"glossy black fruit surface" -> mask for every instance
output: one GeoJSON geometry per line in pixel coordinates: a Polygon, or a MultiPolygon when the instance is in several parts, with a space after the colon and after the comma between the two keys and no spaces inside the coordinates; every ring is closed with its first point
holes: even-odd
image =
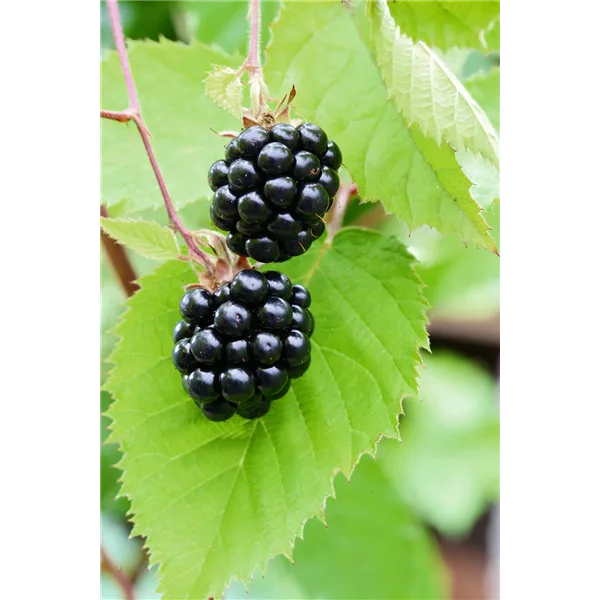
{"type": "Polygon", "coordinates": [[[213,365],[219,363],[222,357],[223,351],[223,342],[220,336],[213,330],[207,328],[199,331],[191,338],[190,345],[190,349],[193,356],[200,364],[207,365],[213,365]]]}
{"type": "Polygon", "coordinates": [[[267,397],[261,397],[260,401],[253,405],[247,405],[247,403],[243,403],[237,406],[237,414],[243,418],[248,419],[256,419],[265,416],[268,412],[272,403],[267,397]]]}
{"type": "Polygon", "coordinates": [[[252,318],[250,312],[243,304],[232,301],[228,301],[223,304],[215,311],[214,320],[214,324],[219,331],[229,337],[234,338],[239,338],[249,333],[252,323],[252,318]]]}
{"type": "Polygon", "coordinates": [[[236,405],[222,398],[220,398],[216,401],[201,405],[201,410],[206,418],[212,421],[225,421],[232,417],[236,411],[236,405]]]}
{"type": "Polygon", "coordinates": [[[267,278],[261,272],[253,270],[243,270],[234,277],[230,285],[232,294],[235,299],[251,305],[255,305],[261,303],[267,295],[269,290],[267,278]]]}
{"type": "Polygon", "coordinates": [[[342,154],[339,148],[335,142],[329,140],[327,144],[327,149],[324,155],[322,156],[321,161],[323,164],[337,171],[340,167],[342,163],[342,154]]]}
{"type": "Polygon", "coordinates": [[[269,134],[266,129],[260,126],[253,126],[244,130],[238,137],[238,147],[243,156],[252,158],[257,156],[263,147],[269,141],[269,134]]]}
{"type": "Polygon", "coordinates": [[[250,189],[257,185],[260,181],[260,177],[253,162],[243,159],[237,159],[230,165],[228,173],[228,179],[230,186],[238,190],[245,190],[250,189]]]}
{"type": "Polygon", "coordinates": [[[177,342],[185,338],[191,338],[194,332],[195,326],[191,324],[184,320],[178,322],[173,331],[173,341],[177,342]]]}
{"type": "Polygon", "coordinates": [[[185,374],[189,373],[195,366],[195,361],[190,351],[190,343],[189,339],[184,339],[177,342],[174,347],[172,353],[172,359],[176,369],[185,374]]]}
{"type": "Polygon", "coordinates": [[[287,301],[279,297],[270,297],[256,313],[258,322],[262,328],[270,330],[281,330],[290,326],[293,319],[293,315],[292,308],[287,301]]]}
{"type": "Polygon", "coordinates": [[[218,381],[213,372],[209,370],[197,369],[187,377],[187,389],[190,396],[197,402],[203,404],[214,401],[219,397],[218,386],[218,381]]]}
{"type": "Polygon", "coordinates": [[[268,292],[270,295],[277,296],[286,300],[290,300],[292,293],[292,284],[289,278],[284,274],[277,271],[268,271],[263,273],[268,286],[268,292]]]}
{"type": "MultiPolygon", "coordinates": [[[[321,171],[321,175],[318,182],[326,191],[329,197],[330,201],[334,198],[339,188],[340,182],[339,176],[337,172],[333,168],[327,166],[323,166],[321,171]]],[[[329,202],[328,207],[329,209],[329,202]]]]}
{"type": "Polygon", "coordinates": [[[280,256],[280,246],[274,238],[265,235],[263,236],[247,239],[245,248],[247,255],[259,262],[267,263],[275,261],[280,256]]]}
{"type": "Polygon", "coordinates": [[[294,202],[297,192],[297,186],[295,180],[290,177],[279,177],[281,178],[271,179],[266,182],[264,186],[264,195],[275,211],[285,209],[291,206],[294,202]]]}
{"type": "MultiPolygon", "coordinates": [[[[258,224],[267,221],[272,214],[272,211],[267,204],[261,195],[254,191],[252,191],[239,197],[237,210],[241,218],[248,223],[256,223],[258,224]]],[[[258,231],[259,233],[262,229],[261,227],[258,231]]]]}
{"type": "Polygon", "coordinates": [[[300,138],[300,143],[303,148],[319,156],[321,156],[326,153],[327,149],[328,138],[324,131],[316,125],[311,123],[303,123],[298,127],[298,131],[300,138]]]}
{"type": "Polygon", "coordinates": [[[269,332],[261,331],[256,334],[252,342],[252,355],[257,363],[264,366],[272,365],[280,359],[282,351],[282,343],[279,337],[273,333],[269,332]]]}
{"type": "Polygon", "coordinates": [[[287,336],[283,339],[283,356],[288,365],[292,367],[298,366],[307,361],[310,356],[311,347],[309,339],[307,335],[298,330],[291,330],[287,336]]]}
{"type": "Polygon", "coordinates": [[[263,273],[253,269],[244,269],[212,292],[202,288],[194,288],[185,293],[181,303],[186,313],[197,317],[197,306],[203,306],[202,321],[196,324],[184,320],[174,323],[172,360],[175,367],[182,375],[182,388],[209,420],[225,420],[237,413],[245,419],[259,418],[268,413],[272,400],[282,398],[290,388],[290,380],[302,376],[310,363],[310,336],[314,329],[314,319],[307,307],[310,303],[310,295],[304,286],[294,285],[286,275],[274,270],[263,273]],[[191,306],[195,311],[186,311],[191,306]]]}
{"type": "Polygon", "coordinates": [[[260,367],[256,369],[256,374],[257,386],[260,392],[266,396],[272,396],[281,392],[288,382],[289,378],[287,373],[286,366],[282,364],[280,365],[275,364],[268,367],[260,367]]]}
{"type": "Polygon", "coordinates": [[[270,129],[270,138],[272,141],[279,142],[287,146],[290,150],[295,151],[299,146],[299,135],[297,129],[290,124],[282,123],[277,123],[270,129]]]}
{"type": "Polygon", "coordinates": [[[322,218],[331,207],[340,184],[337,170],[341,166],[342,156],[338,146],[330,140],[321,128],[311,123],[304,123],[296,128],[289,124],[277,123],[268,130],[259,126],[252,126],[243,131],[226,146],[225,159],[216,161],[209,170],[208,179],[214,193],[210,213],[212,221],[218,228],[228,232],[227,244],[231,251],[241,256],[247,256],[259,262],[284,262],[309,250],[312,241],[323,235],[325,228],[322,218]]]}
{"type": "Polygon", "coordinates": [[[319,159],[313,153],[306,151],[300,151],[295,156],[295,162],[292,171],[293,176],[296,181],[302,182],[317,181],[321,175],[321,165],[319,159]]]}
{"type": "Polygon", "coordinates": [[[303,186],[299,194],[296,210],[301,214],[309,217],[315,215],[324,215],[327,210],[329,199],[329,197],[324,187],[318,183],[310,183],[303,186]]]}
{"type": "Polygon", "coordinates": [[[254,378],[249,369],[242,367],[230,367],[221,373],[219,379],[222,396],[231,402],[238,404],[252,397],[255,393],[255,383],[254,378]]]}
{"type": "Polygon", "coordinates": [[[204,322],[212,316],[213,308],[213,302],[212,295],[207,290],[200,288],[193,288],[185,293],[180,302],[180,315],[189,323],[196,325],[204,322]]]}
{"type": "Polygon", "coordinates": [[[310,293],[307,288],[300,284],[296,284],[292,286],[292,304],[296,304],[304,308],[309,308],[311,303],[311,298],[310,293]]]}
{"type": "Polygon", "coordinates": [[[209,170],[208,179],[209,185],[214,192],[220,187],[228,184],[228,166],[225,160],[219,160],[214,163],[209,170]]]}
{"type": "Polygon", "coordinates": [[[217,189],[213,197],[212,208],[216,214],[221,218],[234,217],[238,217],[238,197],[232,193],[228,185],[223,185],[217,189]]]}
{"type": "Polygon", "coordinates": [[[292,165],[294,161],[294,156],[289,148],[283,144],[278,142],[271,142],[262,148],[257,158],[257,163],[260,170],[268,176],[277,176],[286,173],[292,165]]]}

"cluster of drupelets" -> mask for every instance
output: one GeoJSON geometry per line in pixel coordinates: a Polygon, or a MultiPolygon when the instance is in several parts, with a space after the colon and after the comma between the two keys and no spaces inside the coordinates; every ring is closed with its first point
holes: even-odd
{"type": "MultiPolygon", "coordinates": [[[[209,420],[224,421],[237,414],[246,419],[260,418],[267,413],[273,401],[283,397],[289,390],[292,379],[302,376],[310,365],[310,338],[314,329],[314,318],[309,308],[311,300],[308,290],[302,285],[293,285],[287,276],[277,271],[262,272],[247,268],[213,292],[199,286],[188,289],[181,300],[180,311],[182,318],[174,328],[173,362],[182,375],[183,388],[209,420]]],[[[248,127],[226,147],[225,159],[214,163],[209,170],[208,181],[214,193],[210,211],[212,220],[218,228],[228,231],[227,244],[234,253],[263,262],[281,262],[304,253],[325,230],[324,218],[339,188],[338,170],[342,162],[341,152],[319,127],[308,122],[296,127],[279,122],[268,130],[259,126],[248,127]]]]}

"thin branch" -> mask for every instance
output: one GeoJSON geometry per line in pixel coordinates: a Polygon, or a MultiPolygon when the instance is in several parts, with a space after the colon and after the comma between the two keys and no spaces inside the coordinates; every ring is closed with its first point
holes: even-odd
{"type": "Polygon", "coordinates": [[[177,214],[170,196],[150,142],[150,134],[142,118],[136,89],[130,67],[118,8],[116,0],[107,0],[107,6],[109,13],[113,36],[124,76],[129,100],[129,106],[124,112],[101,110],[101,117],[122,122],[134,121],[142,138],[143,143],[161,192],[170,221],[186,242],[189,252],[189,257],[202,264],[209,273],[214,274],[215,264],[215,259],[198,248],[193,236],[184,226],[177,214]]]}
{"type": "Polygon", "coordinates": [[[119,11],[117,4],[117,0],[107,0],[106,3],[109,14],[112,32],[116,47],[120,60],[123,72],[128,95],[130,108],[139,113],[140,109],[139,102],[135,85],[129,63],[119,11]]]}
{"type": "MultiPolygon", "coordinates": [[[[127,297],[131,297],[140,287],[135,283],[136,275],[125,249],[101,229],[101,242],[108,261],[117,277],[122,288],[127,297]]],[[[100,210],[101,216],[108,217],[108,213],[106,207],[101,205],[100,210]]]]}
{"type": "Polygon", "coordinates": [[[135,600],[135,592],[133,583],[127,575],[120,569],[116,565],[110,558],[101,545],[101,570],[111,575],[122,589],[125,600],[135,600]]]}
{"type": "Polygon", "coordinates": [[[258,50],[260,39],[260,25],[261,19],[260,0],[251,0],[250,15],[250,32],[249,51],[247,61],[248,65],[257,68],[261,68],[261,58],[258,50]]]}
{"type": "Polygon", "coordinates": [[[126,111],[116,111],[102,110],[101,108],[100,113],[101,118],[104,118],[121,122],[127,122],[132,120],[132,114],[126,111]]]}
{"type": "Polygon", "coordinates": [[[250,72],[250,94],[252,111],[253,117],[258,118],[266,107],[263,92],[266,88],[261,66],[261,58],[259,50],[260,42],[261,7],[260,0],[251,0],[250,9],[250,30],[249,49],[247,57],[244,62],[241,71],[246,70],[250,72]]]}

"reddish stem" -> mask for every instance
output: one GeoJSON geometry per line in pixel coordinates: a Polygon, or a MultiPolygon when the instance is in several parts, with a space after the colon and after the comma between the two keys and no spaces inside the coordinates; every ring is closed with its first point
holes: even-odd
{"type": "Polygon", "coordinates": [[[260,30],[260,0],[251,0],[250,33],[249,53],[246,62],[250,67],[260,68],[260,56],[258,51],[260,30]]]}
{"type": "Polygon", "coordinates": [[[104,118],[121,122],[126,122],[132,119],[132,114],[125,111],[116,111],[102,110],[101,108],[100,113],[101,118],[104,118]]]}
{"type": "Polygon", "coordinates": [[[204,266],[209,273],[214,274],[215,262],[214,258],[200,250],[197,246],[193,236],[184,226],[177,214],[170,196],[150,142],[150,135],[141,115],[135,83],[130,68],[118,7],[117,0],[107,0],[107,6],[109,13],[113,36],[124,76],[129,100],[129,107],[124,111],[113,111],[101,110],[101,117],[122,122],[133,120],[137,126],[162,195],[169,218],[176,229],[181,235],[188,246],[189,256],[204,266]]]}
{"type": "Polygon", "coordinates": [[[116,581],[122,589],[125,600],[135,600],[135,592],[133,583],[129,577],[120,569],[116,565],[110,558],[101,545],[101,570],[102,570],[110,574],[116,581]]]}
{"type": "Polygon", "coordinates": [[[123,72],[128,95],[130,108],[139,113],[140,107],[136,89],[129,63],[119,11],[117,4],[117,0],[107,0],[106,3],[109,14],[112,32],[118,54],[120,59],[123,72]]]}

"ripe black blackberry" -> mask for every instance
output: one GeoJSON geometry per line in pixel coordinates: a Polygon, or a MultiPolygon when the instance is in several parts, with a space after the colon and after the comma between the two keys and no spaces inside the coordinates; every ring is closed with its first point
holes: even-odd
{"type": "Polygon", "coordinates": [[[224,421],[237,414],[246,419],[259,418],[267,413],[273,400],[283,397],[289,389],[292,379],[302,376],[310,365],[310,338],[314,329],[314,319],[309,309],[311,298],[307,289],[300,285],[293,285],[287,276],[276,271],[260,272],[248,269],[240,272],[230,282],[223,285],[213,293],[201,288],[194,288],[186,292],[180,302],[180,310],[183,320],[176,324],[173,331],[174,347],[172,357],[175,366],[182,374],[182,383],[185,390],[210,421],[224,421]]]}
{"type": "Polygon", "coordinates": [[[208,174],[209,184],[214,193],[210,211],[212,221],[220,229],[228,231],[227,244],[232,251],[241,256],[248,256],[260,262],[282,262],[307,251],[314,240],[324,233],[323,217],[331,207],[339,186],[338,170],[342,162],[341,150],[316,124],[304,123],[296,128],[289,124],[277,123],[269,131],[259,126],[249,127],[230,142],[225,151],[225,159],[213,163],[208,174]]]}

